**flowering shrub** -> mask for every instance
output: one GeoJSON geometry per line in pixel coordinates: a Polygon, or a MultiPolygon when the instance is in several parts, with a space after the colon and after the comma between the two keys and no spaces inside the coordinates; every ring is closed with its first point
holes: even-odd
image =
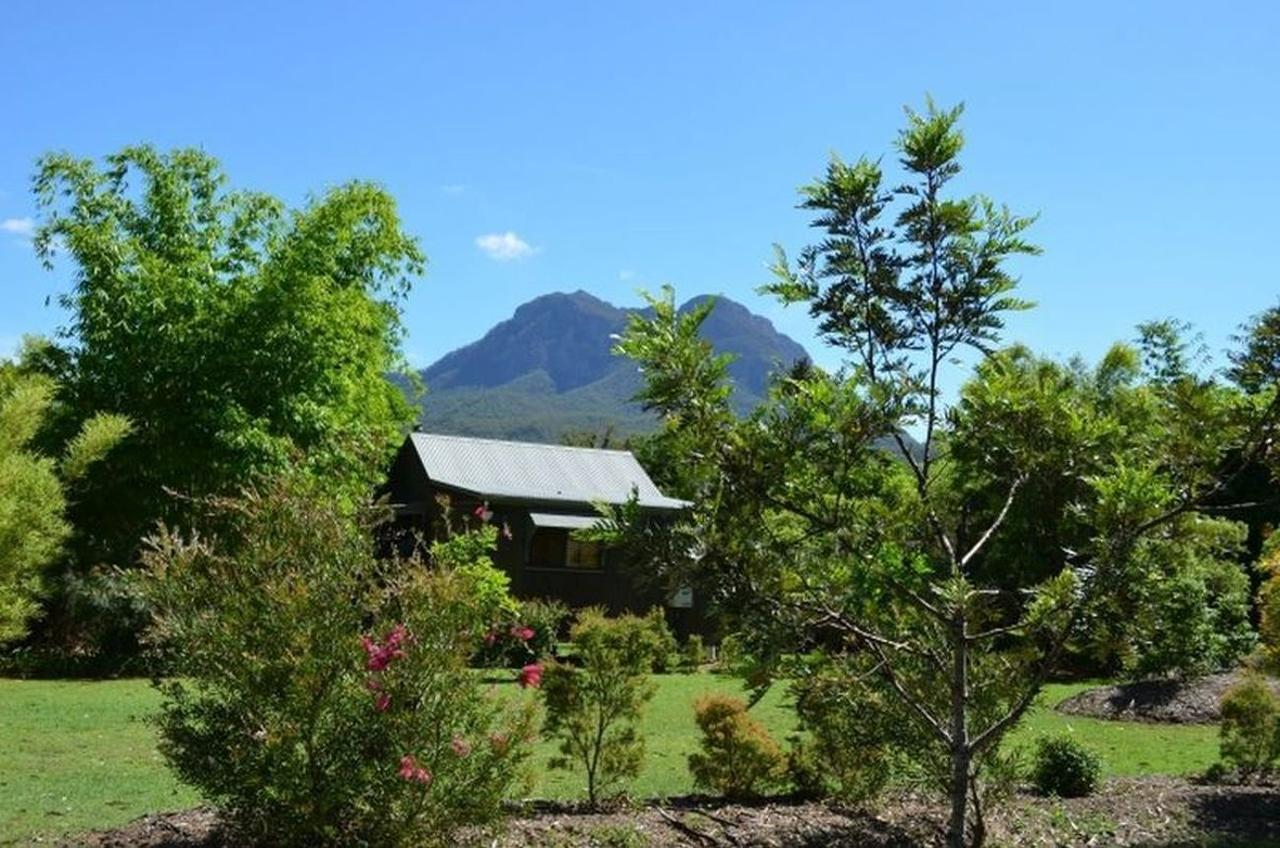
{"type": "Polygon", "coordinates": [[[492,697],[465,664],[493,611],[475,587],[486,578],[473,556],[483,555],[493,532],[443,544],[436,562],[378,560],[367,532],[376,518],[371,512],[340,507],[310,482],[286,477],[236,499],[210,503],[223,532],[218,539],[163,531],[150,541],[144,589],[157,612],[150,643],[170,660],[175,677],[156,683],[164,698],[158,720],[162,752],[180,777],[222,808],[243,840],[286,845],[447,843],[457,826],[493,821],[523,774],[533,728],[533,708],[492,697]]]}
{"type": "Polygon", "coordinates": [[[550,761],[553,768],[570,769],[580,765],[586,775],[588,798],[594,806],[602,796],[620,791],[624,780],[637,776],[643,763],[644,743],[638,729],[644,706],[655,692],[645,675],[652,660],[651,642],[643,637],[648,630],[643,620],[630,615],[608,619],[600,608],[582,611],[570,634],[579,666],[552,661],[539,673],[546,704],[546,730],[559,741],[560,756],[550,761]]]}
{"type": "Polygon", "coordinates": [[[560,630],[570,616],[569,608],[558,602],[552,601],[531,600],[518,603],[513,618],[495,624],[487,630],[475,660],[476,664],[488,667],[517,667],[554,656],[560,630]]]}
{"type": "Polygon", "coordinates": [[[730,797],[751,797],[781,784],[786,777],[787,759],[782,749],[761,723],[748,714],[745,702],[738,698],[721,695],[706,695],[695,703],[696,721],[702,733],[701,750],[689,755],[689,767],[698,787],[711,790],[730,797]]]}

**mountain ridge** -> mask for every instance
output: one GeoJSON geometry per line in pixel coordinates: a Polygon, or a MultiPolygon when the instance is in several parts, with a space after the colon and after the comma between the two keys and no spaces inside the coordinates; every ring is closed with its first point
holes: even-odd
{"type": "MultiPolygon", "coordinates": [[[[542,295],[518,306],[511,317],[493,326],[481,338],[448,353],[419,372],[427,390],[421,401],[421,428],[434,432],[558,443],[566,434],[610,428],[617,434],[646,432],[656,427],[656,419],[630,400],[642,383],[635,363],[612,354],[613,337],[624,329],[629,315],[650,309],[618,307],[581,289],[542,295]]],[[[703,334],[717,351],[736,355],[728,371],[734,385],[733,404],[738,413],[746,413],[763,399],[771,372],[809,357],[804,347],[776,329],[769,320],[724,295],[698,295],[680,306],[682,313],[712,296],[717,304],[703,326],[703,334]]]]}

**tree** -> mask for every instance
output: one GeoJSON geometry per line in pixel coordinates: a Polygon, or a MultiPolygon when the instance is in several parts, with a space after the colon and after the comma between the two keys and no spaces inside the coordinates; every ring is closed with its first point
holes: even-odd
{"type": "Polygon", "coordinates": [[[624,781],[639,774],[644,759],[644,739],[637,729],[645,706],[656,690],[646,677],[654,653],[650,628],[641,619],[628,615],[610,619],[597,607],[581,611],[570,635],[579,666],[553,660],[542,673],[542,687],[546,705],[545,730],[559,741],[560,755],[551,761],[552,768],[567,769],[579,764],[584,770],[589,803],[596,805],[604,794],[620,790],[624,781]]]}
{"type": "Polygon", "coordinates": [[[130,432],[127,420],[119,416],[97,415],[86,421],[59,458],[39,454],[31,446],[49,414],[55,391],[49,379],[27,374],[15,363],[4,362],[0,364],[0,644],[25,636],[29,620],[39,611],[37,601],[44,590],[45,571],[61,551],[70,529],[65,517],[68,487],[80,479],[89,468],[130,432]]]}
{"type": "Polygon", "coordinates": [[[43,369],[55,378],[62,415],[50,433],[55,444],[99,411],[125,414],[135,423],[135,437],[89,474],[73,510],[73,565],[65,576],[66,592],[88,584],[96,565],[134,565],[140,539],[160,521],[183,522],[191,501],[169,497],[166,488],[194,497],[234,493],[256,474],[283,467],[297,454],[337,488],[363,495],[416,412],[400,390],[387,381],[387,373],[403,369],[399,307],[425,261],[416,241],[403,233],[393,198],[375,185],[355,181],[329,190],[294,211],[266,193],[229,190],[218,162],[198,149],[164,153],[142,146],[126,148],[98,163],[64,154],[48,154],[39,161],[34,186],[43,221],[34,240],[45,265],[70,261],[75,281],[61,302],[70,315],[59,346],[43,358],[43,369]]]}
{"type": "Polygon", "coordinates": [[[677,315],[671,293],[653,301],[653,316],[634,316],[616,349],[640,363],[646,382],[637,399],[663,417],[663,436],[683,456],[684,495],[696,501],[688,520],[672,532],[681,541],[666,547],[733,617],[760,657],[777,665],[792,651],[817,650],[852,667],[845,702],[856,711],[861,687],[897,709],[914,730],[912,758],[949,795],[948,845],[983,843],[984,775],[1000,767],[999,743],[1028,709],[1067,647],[1120,585],[1134,576],[1135,550],[1148,539],[1175,539],[1239,467],[1272,451],[1278,410],[1274,389],[1253,399],[1185,373],[1134,382],[1138,352],[1119,347],[1089,376],[999,346],[1004,317],[1030,305],[1016,296],[1010,260],[1037,252],[1023,235],[1032,222],[982,197],[952,198],[946,189],[960,170],[960,109],[939,110],[931,103],[923,113],[911,112],[896,144],[907,181],[891,189],[877,160],[831,161],[825,176],[802,190],[801,207],[810,211],[823,238],[790,262],[780,248],[769,293],[808,307],[825,341],[846,356],[846,367],[833,375],[803,364],[777,383],[766,406],[745,422],[736,421],[724,403],[726,364],[696,339],[704,314],[677,315]],[[1024,493],[1055,494],[1038,505],[1053,510],[1039,520],[1044,533],[1080,543],[1016,571],[1017,541],[996,559],[992,555],[1024,493]],[[983,362],[958,404],[947,405],[942,389],[948,370],[967,352],[983,362]]]}

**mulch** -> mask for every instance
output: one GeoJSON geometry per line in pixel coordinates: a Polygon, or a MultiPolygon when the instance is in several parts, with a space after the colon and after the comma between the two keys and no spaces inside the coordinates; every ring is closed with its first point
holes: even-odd
{"type": "MultiPolygon", "coordinates": [[[[755,804],[735,804],[703,798],[673,799],[593,813],[568,805],[529,805],[515,814],[501,831],[461,833],[457,844],[474,848],[634,848],[641,846],[677,846],[684,848],[815,848],[822,846],[870,848],[927,848],[941,842],[942,807],[938,798],[898,792],[864,812],[822,802],[772,801],[755,804]]],[[[1168,846],[1280,839],[1280,787],[1199,785],[1175,777],[1110,780],[1095,796],[1079,799],[1059,799],[1020,794],[999,805],[988,817],[989,842],[994,845],[1043,846],[1168,846]]],[[[115,830],[82,835],[64,843],[95,848],[229,848],[234,842],[223,835],[216,812],[204,808],[147,817],[115,830]]]]}
{"type": "MultiPolygon", "coordinates": [[[[1219,722],[1220,716],[1219,704],[1225,691],[1241,679],[1242,672],[1229,672],[1186,681],[1168,679],[1144,681],[1089,689],[1062,701],[1055,707],[1058,711],[1069,714],[1104,719],[1167,723],[1205,724],[1219,722]]],[[[1280,680],[1270,679],[1269,683],[1275,693],[1280,697],[1280,680]]]]}

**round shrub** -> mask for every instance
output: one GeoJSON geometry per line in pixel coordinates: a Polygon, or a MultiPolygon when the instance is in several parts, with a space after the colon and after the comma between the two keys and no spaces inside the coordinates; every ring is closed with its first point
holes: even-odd
{"type": "Polygon", "coordinates": [[[1261,675],[1251,674],[1225,692],[1221,701],[1220,750],[1223,761],[1247,778],[1271,771],[1280,757],[1280,703],[1261,675]]]}
{"type": "Polygon", "coordinates": [[[1101,775],[1101,761],[1094,752],[1069,735],[1059,735],[1051,737],[1041,737],[1038,741],[1034,755],[1032,771],[1032,781],[1041,794],[1068,798],[1088,796],[1098,787],[1101,775]]]}
{"type": "Polygon", "coordinates": [[[751,797],[783,783],[787,767],[787,759],[782,749],[761,723],[748,714],[745,702],[735,697],[713,694],[701,697],[695,704],[695,719],[702,733],[701,750],[689,755],[689,767],[698,787],[711,790],[730,797],[751,797]]]}

